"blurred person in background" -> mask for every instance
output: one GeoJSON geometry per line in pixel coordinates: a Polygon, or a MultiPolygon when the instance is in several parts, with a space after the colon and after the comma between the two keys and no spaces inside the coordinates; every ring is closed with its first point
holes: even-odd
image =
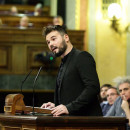
{"type": "Polygon", "coordinates": [[[117,89],[113,87],[111,87],[107,90],[106,94],[107,98],[107,104],[103,107],[102,111],[104,116],[105,116],[111,107],[112,106],[119,95],[117,89]]]}
{"type": "Polygon", "coordinates": [[[63,27],[65,29],[66,29],[66,25],[64,24],[63,19],[62,17],[58,15],[59,16],[55,16],[53,19],[53,25],[59,25],[63,27]]]}
{"type": "Polygon", "coordinates": [[[110,84],[103,84],[100,88],[100,96],[101,104],[100,105],[106,104],[107,100],[107,98],[106,93],[109,88],[113,86],[110,84]]]}
{"type": "Polygon", "coordinates": [[[34,12],[34,16],[39,16],[43,15],[43,7],[41,3],[37,3],[39,4],[36,4],[34,12]]]}
{"type": "Polygon", "coordinates": [[[23,16],[20,20],[20,24],[19,28],[21,29],[25,29],[29,27],[29,18],[27,16],[23,16]]]}
{"type": "Polygon", "coordinates": [[[62,26],[63,24],[63,18],[60,16],[55,16],[53,19],[53,25],[58,25],[62,26]]]}
{"type": "Polygon", "coordinates": [[[13,15],[14,15],[18,14],[18,10],[16,6],[12,6],[10,10],[10,14],[13,15]]]}

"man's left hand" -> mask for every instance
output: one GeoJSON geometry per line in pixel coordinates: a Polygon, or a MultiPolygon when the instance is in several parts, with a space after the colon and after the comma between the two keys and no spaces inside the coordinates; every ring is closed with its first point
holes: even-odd
{"type": "Polygon", "coordinates": [[[58,105],[57,107],[52,108],[52,112],[51,112],[54,116],[58,116],[64,114],[68,115],[69,113],[66,107],[67,106],[60,104],[62,105],[58,105]]]}
{"type": "Polygon", "coordinates": [[[128,101],[127,101],[125,96],[124,95],[120,97],[122,97],[122,102],[121,106],[122,108],[125,112],[128,111],[129,111],[129,106],[128,101]]]}

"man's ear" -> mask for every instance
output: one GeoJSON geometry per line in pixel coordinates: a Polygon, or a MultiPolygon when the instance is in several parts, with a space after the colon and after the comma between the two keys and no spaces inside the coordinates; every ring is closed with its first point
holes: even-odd
{"type": "Polygon", "coordinates": [[[69,37],[66,33],[64,36],[65,41],[68,42],[69,41],[69,37]]]}

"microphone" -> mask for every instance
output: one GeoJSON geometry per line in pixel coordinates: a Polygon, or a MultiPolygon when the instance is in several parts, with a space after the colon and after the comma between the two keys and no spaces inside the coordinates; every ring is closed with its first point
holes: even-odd
{"type": "Polygon", "coordinates": [[[39,75],[42,68],[42,65],[39,69],[39,70],[34,80],[33,85],[33,110],[32,114],[34,115],[34,92],[35,84],[39,75]]]}
{"type": "Polygon", "coordinates": [[[31,73],[32,71],[31,69],[30,71],[22,82],[21,85],[21,95],[22,93],[22,88],[24,83],[31,73]]]}

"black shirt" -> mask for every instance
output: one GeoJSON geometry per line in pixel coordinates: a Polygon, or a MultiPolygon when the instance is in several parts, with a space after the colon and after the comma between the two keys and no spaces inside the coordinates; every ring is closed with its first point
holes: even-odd
{"type": "Polygon", "coordinates": [[[58,98],[58,102],[59,102],[58,104],[60,104],[60,91],[61,83],[61,78],[63,71],[64,65],[67,60],[67,58],[68,58],[70,53],[71,53],[73,49],[65,56],[63,57],[65,58],[61,59],[61,62],[58,75],[57,77],[56,86],[58,90],[58,96],[57,94],[58,98]]]}

